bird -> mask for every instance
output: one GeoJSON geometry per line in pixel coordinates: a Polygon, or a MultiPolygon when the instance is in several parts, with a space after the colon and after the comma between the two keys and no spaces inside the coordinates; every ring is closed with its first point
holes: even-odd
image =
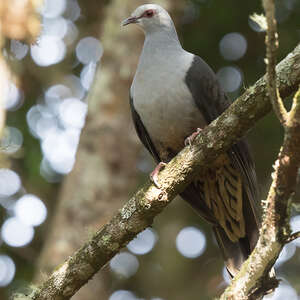
{"type": "MultiPolygon", "coordinates": [[[[187,145],[192,143],[201,130],[219,116],[231,103],[222,89],[213,70],[202,58],[183,49],[178,37],[173,21],[168,12],[161,6],[154,4],[145,4],[136,8],[130,17],[121,22],[123,26],[134,24],[143,30],[145,37],[144,43],[132,84],[130,88],[130,107],[135,130],[142,143],[152,156],[158,165],[151,174],[154,183],[158,184],[156,180],[159,170],[187,145]]],[[[218,158],[216,163],[208,167],[208,171],[195,177],[180,195],[186,201],[211,225],[229,273],[233,277],[237,274],[242,264],[248,257],[254,248],[258,238],[260,219],[260,206],[258,200],[258,186],[254,164],[246,140],[242,139],[235,144],[225,153],[218,158]]]]}

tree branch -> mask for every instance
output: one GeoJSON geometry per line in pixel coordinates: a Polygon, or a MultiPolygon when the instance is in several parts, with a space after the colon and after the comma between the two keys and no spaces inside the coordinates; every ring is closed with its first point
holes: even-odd
{"type": "MultiPolygon", "coordinates": [[[[68,299],[130,241],[140,232],[152,224],[154,217],[162,211],[171,201],[179,193],[192,181],[194,174],[205,168],[215,160],[221,153],[225,151],[252,128],[257,121],[267,114],[272,109],[266,93],[266,80],[262,78],[251,87],[218,118],[205,128],[195,140],[195,144],[184,148],[159,174],[160,190],[149,182],[133,196],[115,216],[84,245],[53,272],[43,285],[33,292],[28,299],[48,299],[68,299]]],[[[300,45],[277,66],[278,84],[281,95],[286,97],[296,90],[300,82],[300,45]]],[[[18,299],[16,295],[13,299],[18,299]]]]}
{"type": "Polygon", "coordinates": [[[292,234],[287,238],[285,242],[287,243],[292,242],[297,239],[300,238],[300,231],[296,232],[292,234]]]}
{"type": "Polygon", "coordinates": [[[263,6],[266,14],[267,26],[267,32],[265,40],[266,45],[267,59],[266,63],[267,65],[267,81],[268,91],[273,108],[273,109],[282,125],[286,122],[287,117],[287,113],[282,101],[280,94],[276,85],[276,73],[275,69],[276,65],[276,51],[278,47],[278,43],[277,24],[275,17],[275,5],[274,0],[263,0],[263,6]]]}

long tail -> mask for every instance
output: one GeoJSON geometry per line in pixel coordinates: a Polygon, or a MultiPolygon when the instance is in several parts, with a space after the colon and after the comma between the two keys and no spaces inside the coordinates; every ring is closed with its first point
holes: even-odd
{"type": "Polygon", "coordinates": [[[258,191],[255,172],[251,157],[249,153],[247,145],[244,141],[240,141],[229,150],[226,155],[222,155],[217,163],[206,175],[199,178],[189,185],[181,195],[199,214],[212,224],[215,235],[225,261],[226,267],[233,277],[239,270],[241,266],[255,247],[258,237],[260,218],[259,204],[257,195],[258,191]]]}
{"type": "Polygon", "coordinates": [[[255,246],[258,238],[258,226],[249,201],[246,194],[244,192],[243,203],[243,212],[245,220],[245,236],[239,239],[235,242],[229,239],[227,235],[222,227],[218,225],[213,225],[213,230],[220,249],[224,258],[225,264],[228,271],[233,278],[240,269],[241,266],[251,253],[255,246]]]}

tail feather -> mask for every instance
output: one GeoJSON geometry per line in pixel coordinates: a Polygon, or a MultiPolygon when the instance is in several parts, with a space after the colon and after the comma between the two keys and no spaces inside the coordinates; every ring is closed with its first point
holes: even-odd
{"type": "Polygon", "coordinates": [[[244,261],[246,260],[249,254],[249,244],[247,238],[241,238],[236,242],[232,242],[228,237],[224,230],[221,226],[213,226],[213,230],[220,249],[225,261],[226,268],[232,277],[236,275],[244,261]]]}
{"type": "Polygon", "coordinates": [[[240,141],[229,150],[226,156],[219,157],[218,165],[214,164],[214,168],[206,176],[196,179],[193,183],[189,185],[181,195],[199,214],[212,224],[213,230],[225,261],[225,264],[230,274],[234,277],[239,270],[242,264],[248,257],[254,248],[258,240],[260,219],[260,212],[258,199],[257,195],[258,191],[254,167],[247,145],[244,141],[240,141]]]}

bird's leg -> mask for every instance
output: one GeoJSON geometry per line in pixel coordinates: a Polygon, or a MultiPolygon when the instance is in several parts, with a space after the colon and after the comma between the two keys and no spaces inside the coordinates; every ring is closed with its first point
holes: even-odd
{"type": "Polygon", "coordinates": [[[164,168],[166,165],[167,164],[163,162],[159,162],[155,168],[151,173],[150,176],[150,180],[154,183],[157,188],[160,188],[158,181],[158,174],[162,168],[164,168]]]}
{"type": "Polygon", "coordinates": [[[191,134],[191,135],[186,138],[184,142],[185,146],[189,145],[190,146],[191,146],[194,140],[199,134],[202,130],[201,128],[197,128],[197,130],[191,134]]]}

